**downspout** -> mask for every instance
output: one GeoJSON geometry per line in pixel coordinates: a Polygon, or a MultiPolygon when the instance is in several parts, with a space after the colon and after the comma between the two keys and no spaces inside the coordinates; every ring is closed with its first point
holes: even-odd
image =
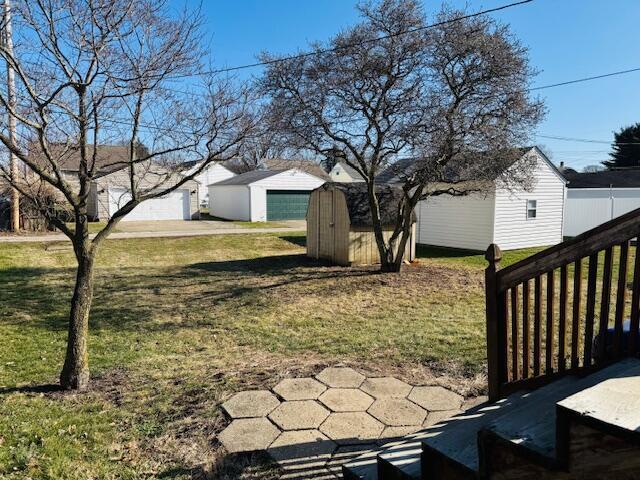
{"type": "Polygon", "coordinates": [[[613,194],[613,186],[614,185],[610,184],[610,219],[613,219],[614,217],[614,202],[615,202],[613,194]]]}

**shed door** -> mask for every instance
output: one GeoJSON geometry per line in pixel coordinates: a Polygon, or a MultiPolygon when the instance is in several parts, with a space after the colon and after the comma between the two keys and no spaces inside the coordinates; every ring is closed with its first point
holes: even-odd
{"type": "Polygon", "coordinates": [[[280,220],[304,220],[306,217],[310,194],[310,191],[274,190],[267,190],[266,196],[267,202],[267,221],[280,220]]]}
{"type": "Polygon", "coordinates": [[[318,243],[318,256],[321,258],[333,259],[335,245],[334,200],[333,190],[319,192],[319,210],[318,214],[319,220],[318,230],[319,234],[318,243]]]}

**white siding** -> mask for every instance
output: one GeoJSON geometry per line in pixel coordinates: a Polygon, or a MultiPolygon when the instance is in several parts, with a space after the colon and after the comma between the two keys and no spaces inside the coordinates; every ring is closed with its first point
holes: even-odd
{"type": "Polygon", "coordinates": [[[324,180],[301,171],[292,169],[254,182],[248,185],[210,185],[208,189],[210,214],[216,216],[227,219],[260,222],[267,220],[267,213],[266,198],[268,190],[311,191],[325,183],[324,180]]]}
{"type": "Polygon", "coordinates": [[[267,221],[267,190],[274,190],[311,191],[325,183],[324,180],[304,172],[292,169],[266,178],[255,182],[250,185],[251,221],[258,222],[267,221]]]}
{"type": "Polygon", "coordinates": [[[552,245],[561,242],[563,237],[563,222],[565,191],[566,187],[564,181],[550,165],[543,158],[538,158],[535,174],[535,185],[528,193],[523,190],[511,192],[504,189],[498,188],[495,196],[494,242],[503,250],[552,245]],[[527,200],[537,200],[537,215],[535,219],[527,219],[527,200]]]}
{"type": "MultiPolygon", "coordinates": [[[[110,216],[109,205],[110,207],[109,189],[114,187],[129,188],[129,169],[122,169],[101,177],[95,180],[96,188],[91,190],[96,192],[96,207],[92,205],[92,209],[97,210],[97,215],[100,220],[107,220],[110,216]]],[[[152,189],[156,188],[160,190],[171,186],[184,178],[181,174],[171,174],[165,169],[159,166],[141,164],[138,169],[137,177],[138,189],[152,189]]],[[[189,190],[189,202],[190,218],[198,218],[199,213],[197,181],[189,180],[180,188],[189,190]]]]}
{"type": "Polygon", "coordinates": [[[338,162],[332,169],[329,173],[330,178],[333,182],[346,183],[361,182],[365,181],[360,178],[359,179],[355,179],[349,175],[345,169],[338,162]]]}
{"type": "Polygon", "coordinates": [[[199,182],[200,182],[199,189],[199,193],[200,201],[204,204],[208,204],[208,185],[225,180],[234,176],[236,174],[220,164],[211,164],[205,171],[193,178],[199,182]]]}
{"type": "Polygon", "coordinates": [[[443,196],[433,197],[419,203],[416,209],[417,221],[417,243],[455,248],[477,250],[485,250],[492,241],[494,197],[492,193],[485,195],[473,195],[462,197],[443,196]]]}
{"type": "Polygon", "coordinates": [[[575,236],[630,211],[640,207],[640,188],[595,188],[593,189],[568,189],[567,194],[566,207],[564,223],[564,234],[568,236],[575,236]]]}
{"type": "Polygon", "coordinates": [[[208,187],[209,195],[209,213],[214,216],[227,219],[249,221],[251,220],[250,197],[250,190],[248,186],[244,185],[218,186],[212,185],[208,187]]]}

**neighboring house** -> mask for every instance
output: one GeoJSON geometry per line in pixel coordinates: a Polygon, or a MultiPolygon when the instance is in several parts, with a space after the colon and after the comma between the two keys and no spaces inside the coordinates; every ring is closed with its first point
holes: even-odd
{"type": "MultiPolygon", "coordinates": [[[[128,147],[115,145],[100,145],[95,161],[95,170],[94,179],[91,183],[88,201],[88,215],[94,220],[108,220],[114,212],[131,198],[128,162],[128,147]]],[[[121,221],[150,220],[189,220],[198,217],[198,181],[192,180],[187,182],[178,189],[165,196],[144,201],[125,217],[121,221]]],[[[145,190],[159,185],[163,189],[169,187],[184,177],[180,174],[149,161],[137,164],[135,168],[135,180],[138,189],[145,190]]],[[[59,163],[63,178],[71,184],[78,184],[78,175],[80,158],[77,148],[62,152],[62,146],[55,154],[59,159],[59,163]]],[[[93,145],[89,149],[89,157],[93,157],[93,145]]]]}
{"type": "Polygon", "coordinates": [[[286,220],[305,219],[311,191],[323,184],[326,180],[296,169],[289,170],[257,170],[248,172],[208,186],[210,214],[217,217],[233,220],[252,221],[256,222],[276,220],[286,220]]]}
{"type": "Polygon", "coordinates": [[[360,174],[353,168],[346,163],[341,161],[336,163],[329,173],[332,182],[336,182],[343,183],[364,182],[364,180],[360,174]]]}
{"type": "Polygon", "coordinates": [[[615,170],[589,173],[568,172],[565,174],[568,184],[564,226],[564,236],[576,236],[607,221],[640,207],[640,170],[615,170]]]}
{"type": "MultiPolygon", "coordinates": [[[[551,245],[561,242],[563,238],[563,218],[566,190],[566,181],[557,169],[537,147],[523,149],[523,156],[532,156],[536,162],[534,172],[535,178],[534,185],[530,191],[518,190],[511,191],[494,183],[486,193],[463,196],[440,195],[420,202],[416,208],[417,220],[417,243],[438,246],[484,251],[491,243],[495,243],[505,250],[551,245]]],[[[395,183],[397,168],[390,167],[378,177],[378,182],[395,183]]]]}
{"type": "MultiPolygon", "coordinates": [[[[210,164],[199,174],[194,177],[195,180],[199,182],[199,199],[201,207],[208,207],[209,201],[208,185],[222,181],[232,177],[237,174],[222,163],[216,162],[210,164]]],[[[185,166],[187,169],[184,173],[186,176],[192,174],[199,166],[201,162],[191,161],[189,162],[185,162],[185,166]]]]}

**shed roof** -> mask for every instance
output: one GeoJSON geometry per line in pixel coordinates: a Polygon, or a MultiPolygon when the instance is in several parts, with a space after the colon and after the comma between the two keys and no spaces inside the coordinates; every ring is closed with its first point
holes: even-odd
{"type": "Polygon", "coordinates": [[[567,187],[570,189],[583,188],[640,188],[640,170],[614,170],[612,171],[605,171],[586,173],[580,173],[573,171],[565,171],[564,174],[568,181],[567,187]]]}
{"type": "MultiPolygon", "coordinates": [[[[366,184],[361,182],[349,183],[328,182],[322,185],[319,189],[327,190],[336,189],[344,192],[351,225],[359,227],[370,227],[373,225],[366,184]]],[[[376,185],[376,191],[380,207],[381,221],[383,225],[395,225],[397,221],[397,212],[399,204],[403,196],[403,192],[401,188],[388,185],[376,185]]],[[[416,220],[415,212],[412,213],[414,223],[416,220]]]]}

